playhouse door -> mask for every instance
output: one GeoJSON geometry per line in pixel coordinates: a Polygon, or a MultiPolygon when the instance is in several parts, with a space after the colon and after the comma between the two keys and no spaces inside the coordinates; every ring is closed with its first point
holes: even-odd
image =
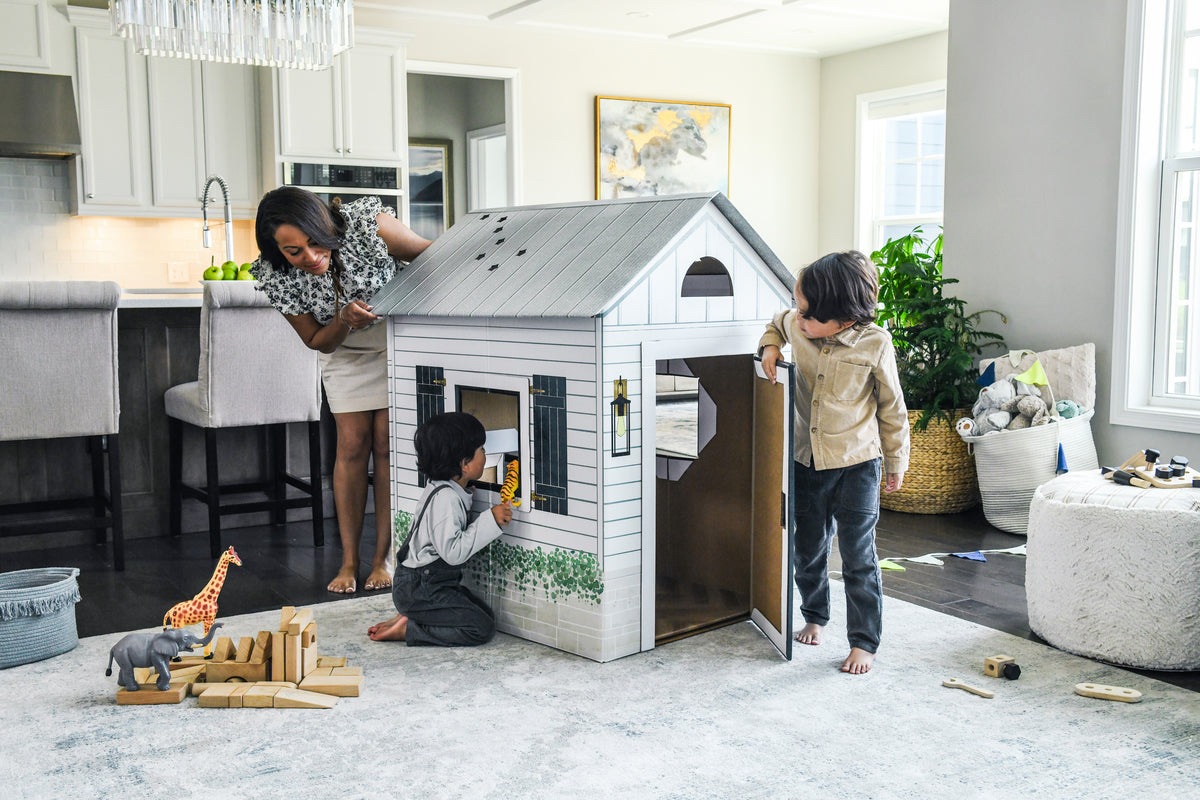
{"type": "Polygon", "coordinates": [[[751,620],[788,660],[792,657],[793,584],[792,579],[792,533],[794,522],[791,497],[793,453],[792,364],[777,363],[777,381],[773,383],[766,379],[759,358],[755,358],[754,365],[758,379],[754,381],[754,410],[755,428],[753,480],[751,620]]]}

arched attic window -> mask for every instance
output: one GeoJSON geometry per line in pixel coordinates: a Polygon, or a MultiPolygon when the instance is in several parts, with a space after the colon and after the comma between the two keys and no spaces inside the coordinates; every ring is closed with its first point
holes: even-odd
{"type": "Polygon", "coordinates": [[[681,297],[717,297],[733,295],[732,280],[726,268],[717,258],[705,256],[692,263],[688,269],[682,282],[681,297]]]}

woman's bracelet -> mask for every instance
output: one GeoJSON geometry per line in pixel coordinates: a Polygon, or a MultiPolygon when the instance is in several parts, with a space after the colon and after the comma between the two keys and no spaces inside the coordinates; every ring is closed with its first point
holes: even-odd
{"type": "Polygon", "coordinates": [[[352,325],[346,318],[344,313],[347,307],[348,306],[343,305],[339,310],[336,316],[345,324],[349,331],[353,331],[354,329],[352,325]]]}

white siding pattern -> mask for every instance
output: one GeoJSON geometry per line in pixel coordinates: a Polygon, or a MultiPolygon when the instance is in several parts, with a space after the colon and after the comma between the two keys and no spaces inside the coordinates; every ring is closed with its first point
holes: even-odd
{"type": "MultiPolygon", "coordinates": [[[[568,515],[532,510],[517,514],[503,536],[506,542],[528,546],[542,545],[598,553],[597,520],[597,474],[596,365],[595,324],[593,320],[428,318],[391,317],[389,333],[390,409],[393,510],[414,512],[420,493],[412,440],[416,427],[416,366],[432,366],[478,378],[472,385],[489,387],[489,376],[514,376],[524,379],[540,374],[566,377],[567,390],[568,515]]],[[[477,491],[475,508],[480,511],[499,501],[494,492],[477,491]]],[[[531,442],[524,441],[523,458],[533,459],[531,442]]],[[[453,397],[447,397],[446,409],[453,407],[453,397]]],[[[526,418],[530,409],[521,409],[526,418]]]]}

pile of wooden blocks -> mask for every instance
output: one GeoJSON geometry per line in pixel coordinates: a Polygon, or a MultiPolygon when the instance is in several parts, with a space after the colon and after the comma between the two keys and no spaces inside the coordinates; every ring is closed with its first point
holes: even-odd
{"type": "Polygon", "coordinates": [[[330,708],[342,697],[359,697],[363,680],[362,667],[347,667],[344,657],[319,656],[317,652],[317,628],[311,609],[298,609],[289,606],[282,609],[280,625],[277,631],[260,631],[256,637],[242,637],[236,646],[230,637],[220,637],[215,641],[211,661],[200,655],[187,656],[171,664],[170,690],[161,692],[156,689],[154,670],[147,668],[134,670],[141,689],[135,692],[118,689],[117,704],[147,704],[180,703],[189,692],[197,697],[200,707],[241,708],[330,708]]]}

